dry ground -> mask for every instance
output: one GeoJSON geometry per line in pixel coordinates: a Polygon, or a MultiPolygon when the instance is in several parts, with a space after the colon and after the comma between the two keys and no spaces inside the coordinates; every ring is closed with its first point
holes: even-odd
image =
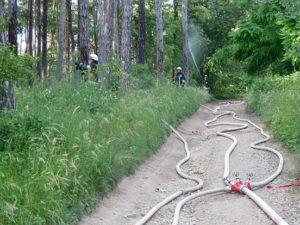
{"type": "MultiPolygon", "coordinates": [[[[164,145],[133,174],[123,179],[112,193],[100,200],[98,206],[92,214],[82,219],[79,225],[133,225],[155,205],[168,196],[177,191],[195,184],[181,178],[176,174],[175,166],[179,160],[183,158],[185,153],[183,145],[173,133],[166,141],[164,145]]],[[[220,130],[220,127],[206,128],[204,122],[215,117],[206,107],[201,107],[191,117],[186,119],[177,129],[187,139],[191,152],[191,160],[183,166],[183,171],[203,179],[204,183],[203,190],[224,186],[222,181],[224,153],[231,143],[227,138],[216,136],[216,131],[220,130]]],[[[181,214],[180,225],[232,225],[236,224],[251,225],[270,225],[274,224],[248,197],[240,194],[221,193],[207,196],[193,200],[185,206],[181,214]]],[[[230,167],[231,172],[239,172],[242,178],[246,177],[246,172],[253,172],[253,181],[261,181],[277,169],[278,158],[270,153],[251,149],[249,146],[251,142],[263,138],[254,126],[247,129],[230,133],[238,138],[239,144],[231,156],[230,167]]],[[[300,187],[291,187],[283,189],[270,189],[264,188],[254,191],[262,198],[281,216],[291,225],[300,225],[300,187]]],[[[266,145],[281,151],[285,160],[284,171],[273,183],[278,184],[286,184],[297,178],[295,163],[291,156],[286,152],[278,142],[271,140],[266,145]]],[[[162,208],[146,225],[166,225],[171,224],[176,204],[181,198],[162,208]]],[[[264,128],[266,127],[252,114],[247,111],[244,104],[234,104],[220,107],[224,109],[236,111],[239,118],[246,118],[251,120],[264,128]]],[[[216,102],[206,105],[210,108],[214,108],[223,102],[216,102]]],[[[220,121],[233,121],[230,116],[226,116],[220,121]]]]}

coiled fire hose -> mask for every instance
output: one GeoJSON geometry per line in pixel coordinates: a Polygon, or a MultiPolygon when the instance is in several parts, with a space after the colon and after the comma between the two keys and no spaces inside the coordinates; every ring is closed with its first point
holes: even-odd
{"type": "Polygon", "coordinates": [[[181,167],[183,164],[187,162],[190,158],[190,153],[188,145],[186,141],[179,133],[179,132],[170,125],[164,121],[163,121],[165,124],[169,126],[172,130],[184,144],[186,154],[185,158],[184,158],[177,163],[176,168],[177,173],[182,177],[196,182],[197,184],[198,185],[192,187],[181,190],[176,192],[155,206],[139,221],[134,225],[142,225],[146,223],[159,209],[173,200],[180,196],[189,192],[193,192],[198,190],[202,188],[203,184],[202,180],[198,178],[190,176],[182,172],[181,167]]]}
{"type": "MultiPolygon", "coordinates": [[[[183,206],[189,201],[202,196],[220,192],[239,192],[247,195],[252,200],[278,225],[288,225],[288,223],[275,212],[272,208],[253,192],[249,189],[260,188],[267,184],[276,178],[281,173],[283,166],[283,157],[279,152],[272,148],[258,145],[270,140],[270,136],[264,132],[262,128],[261,128],[250,120],[238,118],[235,112],[227,111],[220,112],[220,106],[213,110],[205,106],[215,114],[216,114],[215,118],[206,122],[204,126],[208,127],[226,125],[234,126],[232,128],[228,128],[217,132],[217,135],[225,137],[233,141],[233,142],[227,150],[225,154],[223,180],[226,186],[222,188],[213,189],[192,194],[179,202],[176,207],[172,225],[178,225],[180,216],[180,212],[183,206]],[[279,159],[278,169],[270,176],[263,181],[252,183],[250,185],[250,178],[247,182],[239,181],[235,183],[229,179],[230,170],[229,165],[230,156],[237,144],[237,139],[233,136],[225,132],[231,132],[247,128],[249,123],[259,130],[260,132],[266,138],[255,142],[250,145],[253,149],[268,151],[274,153],[279,159]],[[230,123],[226,122],[218,123],[213,123],[221,117],[227,115],[231,115],[236,120],[248,123],[230,123]]],[[[143,225],[162,207],[179,196],[189,192],[198,190],[203,186],[202,180],[196,178],[192,178],[196,182],[200,180],[197,186],[197,189],[192,188],[186,189],[189,191],[178,191],[155,206],[138,222],[134,225],[143,225]]],[[[187,156],[178,163],[176,167],[177,172],[184,178],[191,179],[188,175],[182,173],[180,166],[188,160],[190,156],[187,143],[185,139],[171,126],[169,126],[185,145],[186,152],[187,156]]]]}

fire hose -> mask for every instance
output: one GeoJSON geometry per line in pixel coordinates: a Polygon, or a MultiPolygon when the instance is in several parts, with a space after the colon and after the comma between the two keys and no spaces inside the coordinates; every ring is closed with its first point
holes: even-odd
{"type": "MultiPolygon", "coordinates": [[[[231,140],[232,140],[232,143],[225,153],[224,162],[224,167],[223,180],[226,186],[222,188],[218,188],[194,193],[180,201],[177,205],[175,211],[172,225],[178,225],[180,216],[181,209],[187,202],[199,197],[210,194],[221,192],[238,192],[247,195],[252,200],[278,225],[288,225],[288,223],[276,213],[273,209],[251,190],[260,188],[271,182],[273,180],[281,173],[283,166],[283,157],[278,151],[272,148],[264,146],[258,146],[258,145],[268,141],[271,137],[263,131],[263,129],[251,121],[246,119],[238,118],[235,112],[231,111],[226,111],[220,112],[220,106],[213,110],[205,106],[204,107],[212,111],[216,115],[213,119],[206,122],[205,127],[221,126],[228,125],[232,127],[217,132],[217,136],[222,136],[231,140]],[[245,129],[249,126],[247,125],[250,124],[260,131],[260,132],[265,138],[250,144],[253,149],[268,151],[274,153],[279,159],[277,170],[266,179],[258,182],[250,183],[251,174],[248,174],[248,179],[244,182],[238,178],[236,182],[234,182],[229,179],[230,167],[230,155],[234,150],[238,142],[234,136],[227,133],[230,132],[245,129]],[[226,122],[218,123],[214,123],[221,117],[226,115],[232,115],[232,118],[238,121],[246,122],[248,123],[230,123],[226,122]]],[[[181,165],[188,161],[190,154],[187,142],[172,126],[168,125],[184,144],[186,152],[186,157],[179,162],[176,167],[177,173],[181,176],[187,179],[191,179],[199,184],[194,187],[179,191],[170,196],[155,206],[139,221],[134,225],[143,225],[162,207],[181,195],[183,195],[189,192],[194,192],[202,188],[203,184],[202,180],[185,174],[180,169],[181,165]]]]}
{"type": "Polygon", "coordinates": [[[163,121],[165,124],[169,126],[172,130],[184,144],[185,148],[186,156],[181,160],[177,163],[176,168],[177,173],[182,177],[196,182],[197,184],[198,185],[192,187],[181,190],[176,192],[159,203],[155,206],[139,221],[134,225],[142,225],[146,223],[159,209],[173,200],[180,196],[189,192],[193,192],[201,189],[203,185],[203,181],[201,179],[194,177],[188,175],[182,172],[181,167],[183,164],[187,162],[190,158],[190,153],[188,145],[185,139],[181,136],[177,130],[164,121],[163,121]]]}

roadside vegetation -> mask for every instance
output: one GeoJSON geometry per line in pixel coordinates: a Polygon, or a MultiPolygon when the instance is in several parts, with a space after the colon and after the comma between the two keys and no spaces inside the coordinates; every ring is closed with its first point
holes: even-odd
{"type": "Polygon", "coordinates": [[[288,76],[282,77],[276,76],[257,79],[254,82],[246,98],[250,108],[259,115],[266,124],[270,127],[274,134],[291,152],[296,154],[297,157],[300,161],[300,105],[299,107],[300,99],[300,72],[288,76]]]}
{"type": "Polygon", "coordinates": [[[163,124],[162,119],[176,126],[183,117],[190,114],[199,107],[199,104],[207,101],[211,98],[204,90],[192,87],[181,89],[162,82],[154,87],[143,90],[139,89],[112,91],[100,88],[93,83],[57,83],[47,88],[37,85],[31,88],[21,88],[17,90],[18,109],[4,112],[0,118],[0,194],[0,224],[74,224],[80,216],[96,203],[99,197],[113,188],[122,176],[133,172],[136,167],[147,157],[154,153],[164,141],[171,131],[163,124]]]}

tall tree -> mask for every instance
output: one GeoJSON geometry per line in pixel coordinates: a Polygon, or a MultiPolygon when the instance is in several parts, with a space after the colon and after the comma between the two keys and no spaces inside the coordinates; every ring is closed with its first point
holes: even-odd
{"type": "Polygon", "coordinates": [[[73,23],[72,10],[72,2],[71,0],[67,0],[67,8],[68,16],[67,14],[68,20],[68,31],[70,32],[66,33],[69,35],[68,39],[70,40],[71,46],[71,51],[74,52],[75,50],[75,45],[74,32],[72,24],[73,23]]]}
{"type": "Polygon", "coordinates": [[[2,44],[6,43],[6,36],[5,25],[4,20],[5,22],[4,13],[4,0],[0,0],[0,22],[1,20],[0,25],[0,43],[2,44]]]}
{"type": "Polygon", "coordinates": [[[29,12],[28,19],[28,51],[29,55],[33,56],[33,0],[28,0],[28,14],[29,12]]]}
{"type": "Polygon", "coordinates": [[[98,48],[99,64],[103,64],[105,60],[105,39],[104,22],[104,15],[103,4],[103,0],[97,0],[97,4],[98,16],[97,20],[98,24],[98,48]]]}
{"type": "Polygon", "coordinates": [[[47,28],[48,20],[48,15],[47,17],[48,11],[48,0],[43,0],[43,17],[42,22],[43,26],[42,31],[42,62],[43,78],[46,78],[47,76],[47,38],[48,26],[47,28]]]}
{"type": "Polygon", "coordinates": [[[98,31],[99,27],[97,25],[98,23],[97,19],[98,21],[98,11],[96,6],[97,4],[96,0],[94,3],[95,8],[94,6],[93,13],[93,21],[94,31],[93,35],[94,39],[94,51],[97,55],[98,49],[98,31]]]}
{"type": "Polygon", "coordinates": [[[116,0],[116,4],[115,17],[115,26],[114,43],[114,50],[117,55],[121,58],[120,54],[121,50],[120,51],[121,45],[120,40],[121,42],[120,21],[120,0],[116,0]]]}
{"type": "Polygon", "coordinates": [[[106,0],[105,20],[105,47],[106,45],[105,54],[106,57],[105,60],[107,62],[111,60],[111,55],[113,48],[112,49],[113,45],[114,29],[114,0],[106,0]]]}
{"type": "Polygon", "coordinates": [[[37,36],[37,58],[38,56],[37,63],[37,72],[40,78],[42,78],[42,74],[41,57],[41,47],[42,33],[42,29],[41,12],[41,0],[36,0],[36,18],[37,36]]]}
{"type": "Polygon", "coordinates": [[[65,34],[66,16],[66,0],[61,0],[60,3],[59,25],[59,29],[58,46],[58,54],[57,73],[57,78],[60,80],[64,71],[64,56],[63,58],[65,39],[65,34]]]}
{"type": "Polygon", "coordinates": [[[78,20],[79,18],[78,25],[79,23],[79,28],[78,33],[80,34],[79,37],[79,48],[81,61],[86,63],[87,64],[88,63],[89,53],[89,44],[88,18],[88,0],[78,0],[79,6],[78,15],[79,13],[78,20]]]}
{"type": "MultiPolygon", "coordinates": [[[[174,21],[175,23],[178,19],[178,0],[173,0],[173,15],[174,21]]],[[[174,28],[173,35],[173,43],[176,43],[177,39],[177,33],[175,29],[174,28]]],[[[171,61],[173,62],[172,67],[172,74],[174,78],[175,75],[175,66],[176,68],[175,62],[176,64],[175,60],[171,61]]],[[[176,59],[176,51],[177,53],[176,48],[173,48],[173,52],[172,50],[173,55],[173,59],[176,59]]]]}
{"type": "Polygon", "coordinates": [[[133,0],[124,0],[123,3],[123,8],[122,27],[122,35],[121,50],[121,54],[122,66],[123,70],[127,72],[130,68],[131,56],[131,50],[130,52],[131,46],[132,23],[133,9],[133,0]]]}
{"type": "Polygon", "coordinates": [[[188,0],[182,0],[182,22],[183,40],[183,73],[185,74],[187,82],[189,81],[189,75],[188,58],[188,12],[187,8],[188,0]]]}
{"type": "Polygon", "coordinates": [[[156,20],[156,26],[157,44],[156,63],[156,70],[159,75],[161,75],[163,71],[164,52],[163,39],[163,26],[162,7],[162,0],[155,0],[155,4],[156,20]]]}
{"type": "Polygon", "coordinates": [[[13,48],[14,50],[14,52],[17,56],[18,51],[17,46],[18,48],[17,41],[17,0],[9,0],[8,2],[9,20],[8,41],[9,43],[13,48]]]}
{"type": "Polygon", "coordinates": [[[146,26],[145,7],[145,0],[139,0],[139,33],[138,40],[137,59],[137,63],[142,64],[146,63],[145,62],[145,51],[146,33],[146,26]]]}
{"type": "MultiPolygon", "coordinates": [[[[0,87],[0,110],[7,109],[15,109],[16,107],[16,102],[14,92],[13,80],[1,80],[0,87]]],[[[11,0],[8,2],[9,12],[9,36],[8,40],[10,45],[11,44],[14,48],[14,53],[17,55],[17,23],[17,1],[15,0],[11,0]]],[[[2,17],[3,19],[4,5],[4,1],[0,0],[0,18],[2,17]]],[[[0,44],[6,45],[6,37],[5,32],[0,30],[0,33],[5,33],[0,36],[3,36],[0,41],[0,44]]]]}

